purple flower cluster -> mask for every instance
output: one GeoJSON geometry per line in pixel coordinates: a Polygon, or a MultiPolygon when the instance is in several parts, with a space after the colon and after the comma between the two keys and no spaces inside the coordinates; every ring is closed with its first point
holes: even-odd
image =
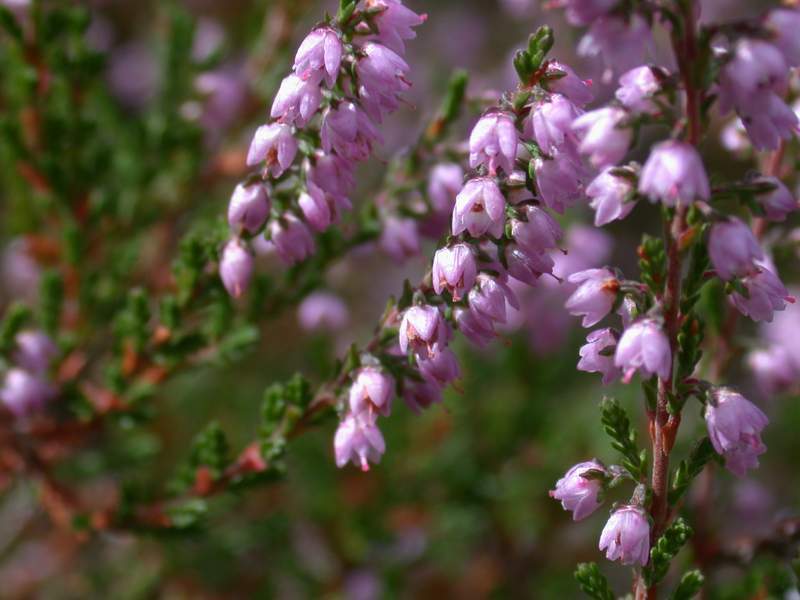
{"type": "Polygon", "coordinates": [[[718,77],[719,99],[720,110],[723,114],[733,110],[737,113],[753,146],[759,150],[776,149],[781,140],[787,140],[798,134],[798,116],[784,100],[789,84],[789,68],[800,65],[797,40],[797,29],[800,25],[800,10],[792,8],[770,10],[763,24],[769,39],[743,37],[735,42],[718,77]]]}
{"type": "MultiPolygon", "coordinates": [[[[416,14],[397,0],[365,0],[345,24],[330,20],[312,30],[298,48],[291,74],[284,78],[274,99],[270,112],[271,122],[259,127],[255,133],[247,155],[248,166],[261,168],[261,175],[237,186],[231,199],[228,214],[232,237],[220,255],[220,275],[229,294],[237,298],[246,291],[253,271],[253,257],[246,240],[264,231],[281,260],[288,265],[303,261],[316,251],[313,233],[323,231],[339,220],[343,211],[352,208],[349,197],[354,188],[356,163],[367,160],[376,144],[382,141],[377,125],[387,114],[398,109],[401,94],[411,86],[407,76],[410,68],[401,55],[405,53],[404,41],[416,37],[412,28],[424,23],[425,16],[416,14]]],[[[399,253],[409,245],[396,244],[399,253]]]]}
{"type": "Polygon", "coordinates": [[[27,330],[18,333],[15,339],[16,348],[12,356],[13,366],[6,372],[0,392],[0,402],[16,417],[24,417],[42,409],[58,392],[49,377],[49,370],[59,351],[49,336],[42,331],[34,330],[27,330]]]}

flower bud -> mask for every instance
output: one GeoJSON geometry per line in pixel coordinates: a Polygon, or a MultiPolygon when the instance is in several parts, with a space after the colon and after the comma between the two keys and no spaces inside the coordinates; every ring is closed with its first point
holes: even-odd
{"type": "Polygon", "coordinates": [[[56,395],[56,390],[40,376],[19,368],[12,368],[6,373],[2,388],[0,388],[0,400],[15,417],[25,417],[38,410],[44,408],[45,404],[56,395]]]}
{"type": "Polygon", "coordinates": [[[225,288],[234,299],[242,296],[248,288],[252,275],[254,263],[252,255],[238,238],[233,238],[227,243],[222,252],[219,268],[219,273],[225,288]]]}
{"type": "Polygon", "coordinates": [[[304,260],[315,252],[315,243],[306,225],[291,213],[287,213],[279,220],[275,220],[270,223],[269,228],[271,239],[274,244],[279,255],[285,263],[290,265],[304,260]]]}
{"type": "Polygon", "coordinates": [[[229,203],[228,212],[228,224],[236,235],[245,232],[255,235],[263,226],[269,213],[270,207],[269,199],[266,188],[260,182],[246,186],[240,184],[236,186],[229,203]]]}
{"type": "Polygon", "coordinates": [[[343,45],[337,33],[329,27],[319,27],[308,34],[299,47],[295,57],[294,66],[295,74],[304,81],[314,81],[319,82],[323,77],[329,88],[333,86],[338,76],[343,50],[343,45]]]}

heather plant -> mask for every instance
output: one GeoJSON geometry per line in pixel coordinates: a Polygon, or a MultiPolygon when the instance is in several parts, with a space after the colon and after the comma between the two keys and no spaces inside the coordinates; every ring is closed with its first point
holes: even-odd
{"type": "MultiPolygon", "coordinates": [[[[399,0],[341,0],[327,12],[310,2],[279,1],[226,17],[228,29],[173,2],[161,3],[144,45],[110,41],[111,14],[87,4],[0,1],[0,157],[4,248],[0,333],[0,522],[18,522],[0,542],[0,576],[16,596],[211,594],[216,589],[247,597],[427,597],[445,590],[454,597],[576,595],[605,599],[629,590],[634,598],[792,598],[798,594],[798,526],[792,457],[798,412],[790,402],[800,380],[795,298],[790,285],[796,259],[797,73],[796,6],[764,7],[740,20],[714,19],[697,0],[650,2],[559,0],[530,20],[531,3],[501,3],[528,41],[513,54],[504,92],[444,61],[446,77],[417,93],[425,31],[455,14],[399,0]],[[52,583],[75,563],[86,576],[76,588],[52,583]],[[411,124],[399,149],[386,142],[400,118],[411,124]],[[750,486],[763,461],[776,492],[750,486]],[[530,26],[562,10],[570,27],[530,26]],[[155,572],[124,566],[152,551],[155,572]],[[588,331],[574,336],[569,315],[588,331]],[[573,26],[587,29],[575,45],[573,26]]],[[[461,22],[458,43],[485,28],[461,22]]],[[[448,40],[437,39],[431,48],[448,53],[448,40]]]]}

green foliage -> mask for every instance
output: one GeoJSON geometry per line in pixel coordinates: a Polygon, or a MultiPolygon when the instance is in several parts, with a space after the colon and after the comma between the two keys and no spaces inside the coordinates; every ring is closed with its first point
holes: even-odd
{"type": "Polygon", "coordinates": [[[30,310],[24,305],[20,304],[13,304],[6,312],[4,317],[0,323],[0,352],[5,353],[9,352],[13,348],[16,336],[30,318],[31,314],[30,310]]]}
{"type": "Polygon", "coordinates": [[[683,575],[677,588],[670,597],[671,600],[690,600],[696,596],[700,591],[704,583],[704,577],[699,570],[692,570],[683,575]]]}
{"type": "Polygon", "coordinates": [[[516,52],[513,59],[514,66],[520,79],[523,84],[528,84],[540,69],[545,57],[552,47],[554,42],[554,37],[552,29],[547,26],[541,26],[534,33],[529,36],[527,48],[516,52]]]}
{"type": "Polygon", "coordinates": [[[716,453],[708,437],[704,437],[701,441],[698,442],[692,450],[688,458],[681,461],[674,473],[668,497],[670,504],[673,505],[677,504],[686,492],[692,481],[700,474],[707,463],[717,457],[716,453]]]}
{"type": "Polygon", "coordinates": [[[42,276],[40,300],[41,308],[41,320],[43,328],[50,334],[54,334],[58,331],[64,297],[64,286],[63,281],[59,274],[52,271],[48,271],[42,276]]]}
{"type": "Polygon", "coordinates": [[[604,575],[601,573],[597,564],[593,562],[591,563],[579,563],[574,575],[582,591],[588,596],[597,600],[614,600],[615,597],[604,575]]]}
{"type": "MultiPolygon", "coordinates": [[[[676,383],[679,392],[685,392],[687,388],[683,381],[692,375],[703,354],[702,347],[705,330],[704,322],[691,313],[684,319],[677,337],[679,351],[677,356],[676,383]]],[[[672,402],[670,406],[671,412],[679,412],[682,408],[682,403],[678,404],[672,402]]],[[[681,393],[678,397],[685,398],[685,394],[681,393]]]]}
{"type": "Polygon", "coordinates": [[[194,484],[198,468],[202,467],[207,468],[213,481],[218,479],[222,474],[231,461],[230,454],[230,447],[226,436],[219,423],[212,421],[194,437],[189,456],[185,464],[179,469],[170,486],[171,490],[176,494],[183,492],[194,484]]]}
{"type": "Polygon", "coordinates": [[[208,506],[205,500],[198,498],[190,498],[166,509],[166,513],[169,520],[169,530],[184,532],[196,530],[201,527],[208,512],[208,506]]]}
{"type": "Polygon", "coordinates": [[[639,265],[642,281],[656,294],[662,294],[666,280],[666,255],[663,240],[649,235],[645,234],[640,245],[638,250],[639,260],[639,265]]]}
{"type": "Polygon", "coordinates": [[[262,455],[267,462],[271,464],[282,457],[285,452],[289,433],[299,418],[308,407],[312,399],[312,395],[309,382],[301,375],[296,373],[286,384],[274,384],[265,389],[261,412],[261,425],[259,434],[262,455]]]}
{"type": "Polygon", "coordinates": [[[650,561],[643,571],[646,582],[648,586],[658,585],[666,575],[671,562],[693,534],[692,530],[684,519],[679,517],[672,523],[656,542],[650,551],[650,561]]]}
{"type": "Polygon", "coordinates": [[[630,421],[625,411],[616,399],[605,397],[601,403],[602,416],[601,420],[605,431],[612,439],[612,447],[623,455],[622,463],[635,479],[640,479],[645,476],[645,468],[646,454],[644,450],[640,451],[636,442],[636,434],[631,428],[630,421]]]}

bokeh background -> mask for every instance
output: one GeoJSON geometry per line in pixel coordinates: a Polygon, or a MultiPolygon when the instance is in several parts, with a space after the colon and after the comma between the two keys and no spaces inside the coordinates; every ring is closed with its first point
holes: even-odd
{"type": "MultiPolygon", "coordinates": [[[[332,454],[333,423],[292,440],[283,481],[214,499],[208,521],[197,531],[176,535],[104,533],[86,539],[53,529],[37,507],[35,486],[22,481],[6,487],[0,499],[0,597],[73,598],[506,598],[579,598],[572,574],[577,561],[602,560],[596,544],[607,514],[604,509],[576,525],[547,492],[571,464],[592,457],[615,460],[600,425],[598,405],[604,394],[616,396],[643,425],[642,397],[637,385],[601,388],[596,376],[574,370],[583,333],[562,307],[569,290],[551,280],[528,294],[513,327],[486,352],[457,343],[463,377],[441,404],[418,416],[399,404],[391,418],[380,421],[389,446],[382,462],[368,473],[335,467],[332,454]]],[[[114,108],[106,136],[128,148],[129,160],[144,149],[124,140],[137,125],[158,119],[165,88],[178,84],[163,77],[167,12],[176,6],[196,20],[192,54],[200,61],[213,57],[213,69],[184,75],[195,96],[180,102],[180,117],[193,137],[193,152],[156,155],[151,166],[136,170],[116,201],[149,223],[120,269],[136,270],[171,261],[179,237],[196,223],[218,218],[243,167],[242,155],[256,126],[265,120],[272,95],[302,37],[332,3],[313,0],[193,0],[175,4],[141,0],[91,1],[90,44],[105,55],[104,80],[114,108]],[[169,230],[158,223],[167,214],[169,230]]],[[[176,377],[154,397],[148,423],[129,427],[122,421],[62,468],[61,476],[88,483],[82,493],[100,498],[112,488],[103,479],[133,481],[144,489],[160,489],[185,459],[193,437],[212,419],[220,423],[235,449],[257,434],[257,415],[265,386],[300,371],[313,382],[323,382],[349,344],[366,341],[390,294],[399,294],[405,276],[414,281],[423,273],[432,247],[401,266],[369,247],[357,249],[328,269],[321,288],[343,300],[347,315],[323,331],[307,331],[292,306],[260,322],[260,343],[243,357],[176,377]]],[[[546,11],[537,0],[409,0],[406,4],[430,17],[408,48],[414,86],[403,109],[386,121],[384,146],[361,173],[356,203],[371,202],[383,169],[394,154],[416,138],[435,109],[452,70],[468,69],[471,96],[494,95],[516,83],[509,56],[539,24],[552,24],[558,41],[552,54],[594,82],[599,100],[611,93],[596,64],[575,55],[580,32],[566,25],[559,11],[546,11]]],[[[746,549],[799,509],[800,407],[796,393],[767,393],[754,381],[744,349],[732,359],[727,378],[756,398],[771,416],[761,468],[742,481],[712,465],[697,482],[684,510],[717,551],[708,565],[712,598],[767,598],[791,578],[790,561],[770,555],[749,557],[746,549]]],[[[558,255],[559,274],[609,263],[636,274],[635,249],[643,232],[655,233],[656,209],[641,205],[629,219],[600,231],[592,228],[589,209],[575,209],[564,219],[569,255],[558,255]]],[[[37,266],[24,264],[26,220],[18,215],[21,191],[6,186],[0,190],[0,233],[4,251],[2,302],[36,294],[37,266]]],[[[703,147],[718,177],[738,177],[756,163],[724,152],[715,133],[703,147]]],[[[702,1],[704,20],[731,19],[765,9],[761,0],[702,1]]],[[[679,444],[683,448],[703,428],[698,409],[688,409],[679,444]]],[[[602,568],[620,592],[628,586],[629,570],[604,562],[602,568]]],[[[797,255],[790,245],[778,256],[789,281],[797,282],[797,255]]],[[[800,309],[794,305],[773,331],[800,333],[800,309]]],[[[750,325],[740,331],[742,347],[764,344],[759,329],[750,325]]],[[[464,139],[477,114],[467,109],[453,134],[464,139]]],[[[708,548],[689,548],[678,563],[708,556],[708,548]]],[[[641,147],[664,131],[646,133],[641,147]]],[[[669,60],[657,46],[654,61],[669,60]]],[[[174,122],[153,124],[169,131],[174,122]]]]}

